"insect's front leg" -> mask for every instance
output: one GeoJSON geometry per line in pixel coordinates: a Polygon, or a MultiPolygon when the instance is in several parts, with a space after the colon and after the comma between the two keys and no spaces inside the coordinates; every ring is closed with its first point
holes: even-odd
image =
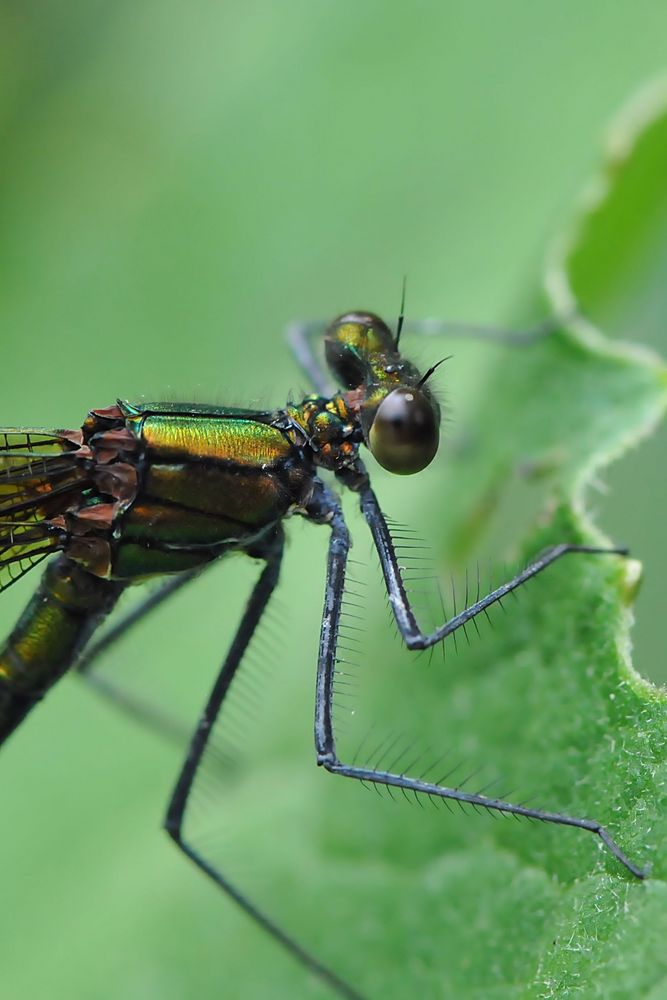
{"type": "MultiPolygon", "coordinates": [[[[439,781],[431,782],[402,773],[345,763],[338,758],[333,724],[333,700],[337,658],[337,642],[343,603],[346,566],[350,542],[342,512],[335,498],[326,490],[328,509],[327,520],[331,527],[324,609],[321,632],[317,676],[315,719],[315,739],[318,763],[332,773],[367,783],[399,788],[407,792],[456,801],[498,812],[586,830],[598,836],[608,849],[631,874],[638,878],[645,877],[646,872],[627,857],[603,826],[596,821],[532,808],[487,796],[481,792],[473,793],[446,786],[439,781]]],[[[429,635],[420,632],[405,591],[389,532],[372,490],[367,486],[361,492],[362,509],[371,529],[381,561],[387,588],[401,634],[411,648],[423,648],[436,642],[459,627],[519,584],[516,578],[464,611],[429,635]]],[[[593,551],[609,552],[583,547],[559,546],[526,569],[522,579],[528,579],[568,552],[593,551]]]]}
{"type": "Polygon", "coordinates": [[[429,648],[457,631],[509,594],[565,556],[579,554],[614,555],[624,556],[629,553],[625,548],[592,546],[564,543],[548,548],[518,573],[487,594],[477,593],[474,601],[429,633],[422,632],[412,609],[403,580],[401,570],[389,530],[376,497],[370,485],[365,485],[359,492],[361,510],[370,529],[379,558],[391,607],[400,633],[407,647],[414,650],[429,648]]]}

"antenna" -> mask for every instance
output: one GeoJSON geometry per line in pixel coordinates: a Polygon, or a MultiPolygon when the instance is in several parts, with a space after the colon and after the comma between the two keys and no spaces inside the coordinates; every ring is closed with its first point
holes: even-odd
{"type": "Polygon", "coordinates": [[[426,382],[433,374],[440,365],[449,360],[454,356],[450,355],[442,359],[432,366],[427,371],[417,384],[417,388],[421,388],[426,382]]]}
{"type": "Polygon", "coordinates": [[[400,308],[396,331],[395,342],[395,349],[398,350],[400,337],[404,323],[405,304],[407,277],[408,276],[404,275],[402,285],[402,290],[400,308]]]}

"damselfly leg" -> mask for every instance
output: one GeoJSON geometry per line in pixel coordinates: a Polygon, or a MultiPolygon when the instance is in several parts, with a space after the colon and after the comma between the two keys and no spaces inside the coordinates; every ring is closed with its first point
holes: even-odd
{"type": "Polygon", "coordinates": [[[252,554],[264,559],[266,564],[257,581],[224,662],[194,733],[180,774],[171,797],[165,820],[165,828],[181,851],[228,895],[257,923],[302,964],[343,996],[356,1000],[360,1000],[360,995],[332,971],[322,964],[235,887],[216,866],[212,865],[200,851],[189,843],[183,831],[183,823],[193,785],[214,725],[243,657],[278,582],[284,546],[284,534],[280,528],[252,554]]]}
{"type": "MultiPolygon", "coordinates": [[[[315,728],[318,763],[332,773],[369,783],[401,788],[419,795],[444,798],[503,813],[585,830],[597,835],[607,848],[634,877],[644,878],[647,873],[628,858],[604,827],[597,821],[537,809],[421,780],[408,775],[345,763],[337,757],[333,721],[333,696],[337,662],[337,637],[339,633],[345,586],[345,574],[350,542],[342,512],[334,495],[325,490],[322,499],[322,512],[328,518],[332,531],[327,568],[327,576],[318,665],[315,728]]],[[[379,557],[392,610],[400,633],[407,646],[412,649],[423,649],[443,640],[512,591],[564,556],[570,554],[623,554],[623,550],[570,545],[557,546],[543,554],[522,572],[484,597],[479,599],[429,634],[421,633],[409,601],[387,525],[370,486],[364,486],[360,492],[361,508],[371,531],[379,557]]]]}

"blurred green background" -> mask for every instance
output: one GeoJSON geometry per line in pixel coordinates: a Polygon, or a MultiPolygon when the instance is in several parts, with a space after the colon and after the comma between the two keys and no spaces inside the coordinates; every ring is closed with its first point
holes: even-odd
{"type": "MultiPolygon", "coordinates": [[[[631,91],[664,68],[667,9],[653,2],[465,5],[450,3],[89,3],[0,5],[2,167],[0,177],[1,424],[78,426],[89,407],[108,405],[116,396],[198,400],[267,406],[307,388],[282,340],[282,329],[294,317],[319,318],[359,305],[395,316],[403,274],[408,274],[408,314],[509,324],[544,318],[524,311],[541,274],[545,250],[599,159],[601,130],[631,91]]],[[[157,830],[176,759],[130,728],[71,681],[62,685],[2,753],[3,808],[0,812],[2,997],[300,996],[300,976],[195,876],[157,830]],[[267,986],[265,969],[277,969],[274,986],[267,986]]],[[[646,580],[638,605],[635,665],[650,678],[665,680],[662,577],[667,560],[665,430],[605,474],[610,493],[595,500],[599,524],[645,563],[646,580]]],[[[232,571],[220,585],[187,601],[171,642],[148,627],[132,647],[134,659],[159,661],[157,676],[186,672],[199,656],[215,664],[225,640],[216,630],[236,577],[232,571]]],[[[295,528],[287,568],[296,601],[304,706],[312,692],[324,540],[295,528]]],[[[454,404],[481,390],[484,356],[448,368],[446,390],[454,404]]],[[[398,485],[379,475],[377,489],[387,504],[437,489],[437,477],[398,485]]],[[[621,335],[664,349],[659,321],[645,316],[621,335]]],[[[7,630],[37,579],[30,579],[2,597],[7,630]]]]}

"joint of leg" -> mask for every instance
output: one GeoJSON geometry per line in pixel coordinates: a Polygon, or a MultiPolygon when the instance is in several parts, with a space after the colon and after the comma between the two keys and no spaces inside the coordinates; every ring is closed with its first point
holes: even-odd
{"type": "Polygon", "coordinates": [[[181,839],[181,825],[179,820],[168,816],[164,819],[163,828],[170,837],[172,839],[178,843],[181,839]]]}
{"type": "Polygon", "coordinates": [[[404,639],[406,647],[411,651],[422,650],[426,648],[426,644],[425,637],[421,635],[412,635],[414,636],[409,636],[404,639]]]}
{"type": "Polygon", "coordinates": [[[331,546],[331,552],[337,554],[345,554],[349,548],[349,538],[347,534],[343,535],[341,534],[332,539],[331,546]]]}
{"type": "Polygon", "coordinates": [[[338,763],[336,756],[332,751],[327,751],[325,752],[318,752],[317,757],[317,765],[322,766],[328,769],[338,763]]]}

